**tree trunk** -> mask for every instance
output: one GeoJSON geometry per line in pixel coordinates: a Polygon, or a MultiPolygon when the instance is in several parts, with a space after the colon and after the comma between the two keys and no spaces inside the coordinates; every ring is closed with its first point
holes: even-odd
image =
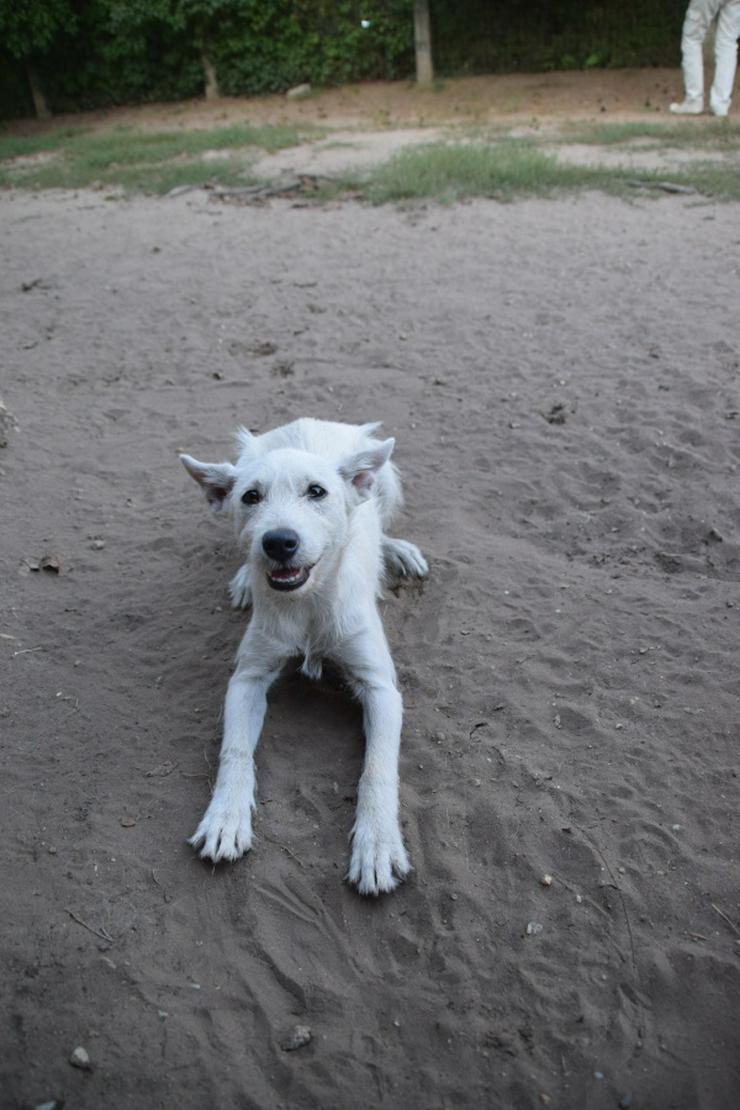
{"type": "Polygon", "coordinates": [[[33,102],[36,117],[40,119],[46,119],[50,118],[52,114],[48,107],[42,88],[39,82],[38,77],[34,69],[30,63],[26,62],[25,66],[26,74],[33,102]]]}
{"type": "Polygon", "coordinates": [[[205,77],[205,96],[206,100],[213,100],[219,98],[220,94],[217,76],[215,69],[205,49],[201,50],[201,59],[205,77]]]}
{"type": "Polygon", "coordinates": [[[432,83],[434,77],[432,56],[430,23],[429,0],[414,0],[414,30],[416,61],[416,75],[417,83],[421,85],[428,85],[432,83]]]}

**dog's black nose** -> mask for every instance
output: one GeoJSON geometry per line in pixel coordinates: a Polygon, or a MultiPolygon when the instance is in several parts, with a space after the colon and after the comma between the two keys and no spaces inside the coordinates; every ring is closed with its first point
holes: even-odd
{"type": "Polygon", "coordinates": [[[264,534],[262,542],[263,550],[268,557],[278,562],[288,562],[295,554],[299,547],[300,539],[297,533],[290,529],[275,529],[264,534]]]}

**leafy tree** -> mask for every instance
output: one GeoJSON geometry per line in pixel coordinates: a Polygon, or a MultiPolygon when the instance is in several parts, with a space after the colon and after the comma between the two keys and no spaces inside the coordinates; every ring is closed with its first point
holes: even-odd
{"type": "Polygon", "coordinates": [[[218,79],[212,58],[213,44],[217,40],[220,27],[226,17],[232,13],[236,5],[233,0],[172,0],[182,26],[190,32],[201,57],[205,80],[205,93],[207,100],[219,96],[218,79]]]}
{"type": "Polygon", "coordinates": [[[109,0],[111,30],[115,33],[140,35],[158,24],[176,35],[183,35],[188,37],[199,54],[203,70],[206,98],[219,96],[217,75],[212,59],[213,45],[226,20],[243,6],[238,0],[109,0]]]}
{"type": "Polygon", "coordinates": [[[24,65],[37,116],[46,117],[50,114],[46,102],[43,91],[35,70],[34,61],[48,51],[60,33],[73,31],[75,24],[75,17],[67,0],[0,0],[0,40],[5,50],[17,61],[24,65]]]}

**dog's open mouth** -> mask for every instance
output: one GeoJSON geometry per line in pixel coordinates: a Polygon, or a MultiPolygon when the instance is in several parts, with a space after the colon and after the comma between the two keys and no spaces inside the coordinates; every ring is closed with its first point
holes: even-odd
{"type": "Polygon", "coordinates": [[[267,571],[267,579],[269,584],[273,589],[281,591],[289,591],[297,589],[306,583],[309,577],[312,567],[306,566],[302,567],[278,567],[267,571]]]}

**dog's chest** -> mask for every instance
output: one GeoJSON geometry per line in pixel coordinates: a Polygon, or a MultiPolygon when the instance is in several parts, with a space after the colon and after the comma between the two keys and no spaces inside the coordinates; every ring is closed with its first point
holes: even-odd
{"type": "Polygon", "coordinates": [[[317,679],[321,677],[323,660],[335,654],[340,640],[340,632],[327,613],[321,613],[317,619],[316,613],[293,613],[290,619],[281,622],[280,635],[286,654],[303,656],[301,670],[308,678],[317,679]]]}
{"type": "Polygon", "coordinates": [[[335,629],[312,624],[307,627],[305,637],[299,645],[299,651],[304,657],[301,668],[302,673],[308,677],[316,680],[321,679],[323,660],[335,653],[339,639],[335,629]]]}
{"type": "Polygon", "coordinates": [[[307,652],[304,656],[300,671],[307,677],[314,680],[320,679],[322,675],[323,665],[323,656],[319,655],[315,655],[307,652]]]}

